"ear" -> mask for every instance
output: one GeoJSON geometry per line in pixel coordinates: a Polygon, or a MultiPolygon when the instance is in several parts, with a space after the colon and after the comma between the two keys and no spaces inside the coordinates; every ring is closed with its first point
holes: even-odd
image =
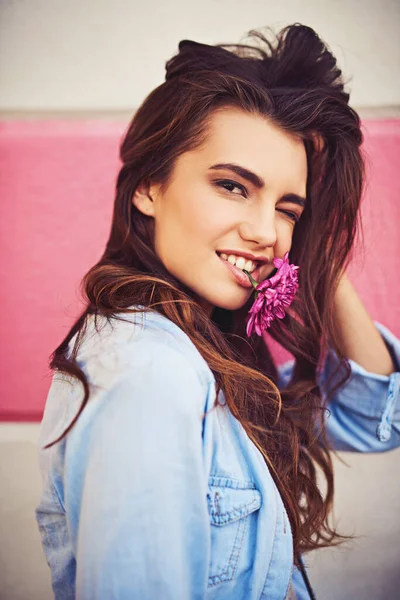
{"type": "Polygon", "coordinates": [[[320,152],[324,147],[325,143],[321,135],[315,132],[313,132],[312,135],[314,147],[315,152],[320,152]]]}
{"type": "Polygon", "coordinates": [[[153,186],[143,180],[136,189],[132,198],[132,202],[138,210],[147,216],[154,217],[155,213],[155,203],[154,201],[156,193],[156,186],[153,186]]]}

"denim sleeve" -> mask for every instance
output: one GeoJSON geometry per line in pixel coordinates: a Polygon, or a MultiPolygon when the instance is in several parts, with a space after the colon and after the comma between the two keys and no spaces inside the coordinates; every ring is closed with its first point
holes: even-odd
{"type": "MultiPolygon", "coordinates": [[[[333,395],[328,405],[329,412],[326,423],[328,439],[335,450],[363,452],[380,452],[400,447],[400,340],[389,330],[379,322],[374,321],[392,357],[396,371],[387,376],[369,372],[350,358],[351,376],[347,383],[333,395]]],[[[338,357],[331,347],[318,377],[318,382],[323,385],[338,363],[338,357]]],[[[284,386],[290,379],[294,361],[290,361],[279,367],[280,387],[284,386]]]]}
{"type": "Polygon", "coordinates": [[[202,434],[207,388],[199,373],[185,356],[165,343],[153,340],[139,347],[140,359],[122,373],[101,398],[89,402],[71,432],[67,442],[65,469],[66,507],[76,560],[76,598],[102,600],[144,600],[185,598],[189,600],[203,600],[206,595],[210,554],[210,527],[207,503],[207,476],[204,464],[202,434]]]}

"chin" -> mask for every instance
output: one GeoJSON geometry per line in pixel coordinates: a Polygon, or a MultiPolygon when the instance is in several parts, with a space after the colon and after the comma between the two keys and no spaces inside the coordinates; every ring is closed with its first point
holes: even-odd
{"type": "Polygon", "coordinates": [[[248,302],[251,296],[252,291],[250,290],[244,293],[234,294],[219,294],[217,298],[208,298],[209,302],[215,307],[231,311],[235,311],[240,309],[244,307],[248,302]]]}
{"type": "Polygon", "coordinates": [[[248,288],[240,288],[237,286],[221,284],[223,285],[215,286],[210,290],[206,290],[205,287],[200,287],[199,285],[191,287],[194,296],[199,303],[203,306],[223,309],[231,311],[236,311],[244,307],[246,304],[251,305],[250,299],[252,298],[252,289],[248,288]]]}
{"type": "Polygon", "coordinates": [[[246,304],[247,300],[245,300],[241,302],[228,301],[224,303],[219,303],[214,306],[217,306],[223,309],[231,311],[235,311],[241,309],[246,304]]]}

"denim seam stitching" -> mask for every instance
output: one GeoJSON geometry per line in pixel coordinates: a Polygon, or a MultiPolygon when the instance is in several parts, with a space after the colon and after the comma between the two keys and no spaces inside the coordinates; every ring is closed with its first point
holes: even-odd
{"type": "Polygon", "coordinates": [[[394,373],[390,375],[389,387],[386,398],[384,409],[381,416],[380,421],[376,429],[376,433],[377,437],[380,441],[385,442],[389,440],[391,436],[391,427],[394,415],[394,411],[400,387],[400,373],[394,373]]]}
{"type": "Polygon", "coordinates": [[[237,523],[237,529],[231,553],[226,565],[223,569],[221,573],[213,575],[209,577],[209,586],[217,585],[224,582],[229,581],[233,578],[234,574],[234,569],[230,576],[228,575],[235,552],[236,550],[237,558],[237,562],[239,557],[241,548],[243,543],[244,533],[246,529],[246,523],[249,515],[247,515],[241,519],[237,523]],[[241,538],[239,546],[238,544],[238,539],[241,532],[241,538]]]}
{"type": "Polygon", "coordinates": [[[267,571],[263,587],[261,592],[260,599],[260,600],[264,597],[267,598],[266,594],[264,594],[264,593],[266,589],[268,578],[273,557],[276,543],[277,533],[278,510],[276,495],[276,491],[274,496],[275,498],[277,512],[275,520],[275,524],[274,535],[271,552],[271,557],[269,562],[267,571]]]}

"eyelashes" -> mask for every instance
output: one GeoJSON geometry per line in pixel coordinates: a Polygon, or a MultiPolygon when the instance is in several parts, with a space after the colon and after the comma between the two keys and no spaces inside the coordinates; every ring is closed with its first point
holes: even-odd
{"type": "MultiPolygon", "coordinates": [[[[216,185],[223,188],[223,189],[227,189],[223,186],[228,185],[229,185],[235,188],[235,187],[241,190],[244,197],[247,198],[247,191],[245,187],[238,183],[230,180],[221,180],[223,181],[219,181],[215,182],[216,185]]],[[[230,189],[226,191],[230,192],[230,189]]],[[[237,195],[239,194],[234,194],[237,195]]]]}
{"type": "Polygon", "coordinates": [[[282,209],[276,209],[283,213],[289,216],[294,222],[298,222],[300,218],[300,216],[293,212],[282,209]]]}
{"type": "MultiPolygon", "coordinates": [[[[213,183],[220,188],[225,189],[229,193],[246,198],[248,197],[246,188],[242,185],[234,181],[230,180],[220,180],[213,183]],[[227,189],[225,186],[230,186],[237,189],[241,190],[242,194],[233,193],[232,190],[227,189]]],[[[276,209],[279,211],[287,215],[291,219],[295,222],[299,222],[300,216],[296,213],[290,211],[282,209],[276,209]]]]}

